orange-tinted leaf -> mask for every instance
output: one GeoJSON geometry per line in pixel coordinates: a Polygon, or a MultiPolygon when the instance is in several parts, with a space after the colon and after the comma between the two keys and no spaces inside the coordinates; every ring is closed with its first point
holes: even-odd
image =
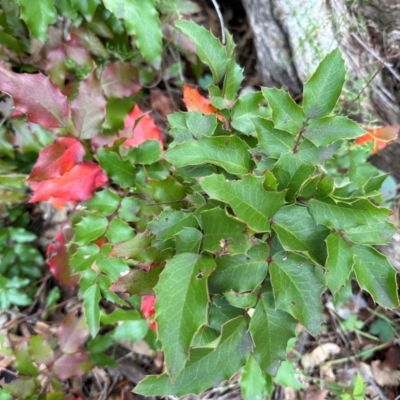
{"type": "Polygon", "coordinates": [[[48,256],[47,263],[50,271],[54,276],[57,281],[62,285],[67,286],[74,286],[78,283],[79,279],[78,275],[72,275],[70,266],[69,261],[69,256],[66,245],[66,239],[65,235],[69,232],[63,231],[58,233],[54,239],[47,248],[46,255],[48,256]]]}
{"type": "Polygon", "coordinates": [[[59,89],[49,78],[40,73],[35,74],[21,73],[15,73],[6,68],[4,64],[0,62],[0,90],[8,94],[13,98],[16,109],[27,115],[27,119],[30,121],[46,127],[64,127],[68,116],[68,106],[66,98],[59,89]]]}
{"type": "Polygon", "coordinates": [[[217,111],[216,108],[211,105],[209,100],[201,95],[200,94],[197,89],[186,85],[182,85],[183,93],[183,101],[188,111],[197,111],[203,114],[216,114],[217,111]]]}
{"type": "Polygon", "coordinates": [[[376,128],[367,130],[365,134],[355,139],[356,144],[361,144],[369,142],[373,142],[373,147],[372,152],[375,153],[380,150],[381,150],[391,141],[395,140],[397,137],[400,129],[400,125],[396,125],[392,126],[385,126],[380,128],[376,128]]]}
{"type": "Polygon", "coordinates": [[[62,380],[65,380],[74,377],[78,377],[91,370],[93,366],[89,354],[82,352],[74,354],[65,354],[56,360],[53,366],[53,371],[56,377],[62,380]]]}
{"type": "Polygon", "coordinates": [[[32,171],[27,180],[28,182],[37,181],[59,177],[71,169],[75,165],[83,160],[85,152],[84,148],[78,140],[71,138],[64,137],[56,140],[50,145],[44,148],[40,151],[38,160],[33,167],[32,171]]]}
{"type": "Polygon", "coordinates": [[[59,343],[60,348],[62,352],[67,353],[76,353],[85,342],[89,334],[88,328],[85,322],[84,317],[79,318],[75,316],[76,315],[71,313],[66,316],[57,330],[57,336],[59,343]]]}
{"type": "Polygon", "coordinates": [[[155,140],[159,141],[161,151],[163,147],[163,141],[161,135],[160,129],[155,125],[154,121],[148,114],[143,112],[136,104],[131,112],[125,117],[124,125],[125,127],[123,131],[120,131],[120,136],[129,138],[124,142],[124,147],[136,147],[147,140],[155,140]]]}
{"type": "Polygon", "coordinates": [[[34,193],[29,202],[47,201],[52,197],[74,202],[88,200],[93,194],[95,190],[103,185],[107,182],[107,177],[100,167],[96,164],[92,162],[83,162],[76,165],[69,171],[60,177],[46,180],[39,182],[30,182],[31,189],[34,193]]]}

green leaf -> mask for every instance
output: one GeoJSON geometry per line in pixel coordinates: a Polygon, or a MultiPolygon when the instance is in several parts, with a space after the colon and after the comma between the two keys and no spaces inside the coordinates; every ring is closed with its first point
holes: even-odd
{"type": "Polygon", "coordinates": [[[103,0],[104,6],[116,17],[124,20],[125,25],[128,35],[135,35],[135,42],[140,52],[147,62],[153,63],[156,68],[160,66],[162,47],[162,38],[160,21],[154,4],[152,0],[148,0],[144,2],[141,0],[103,0]]]}
{"type": "Polygon", "coordinates": [[[341,236],[337,232],[333,232],[325,239],[327,248],[328,255],[325,267],[327,270],[325,277],[327,286],[333,294],[334,294],[348,282],[353,268],[354,260],[354,255],[353,251],[341,236]]]}
{"type": "Polygon", "coordinates": [[[11,240],[16,242],[19,243],[26,243],[34,241],[37,237],[35,234],[28,231],[23,228],[11,227],[8,230],[10,237],[11,240]]]}
{"type": "Polygon", "coordinates": [[[253,307],[256,303],[258,299],[257,294],[253,293],[238,293],[232,290],[224,293],[224,296],[231,305],[238,308],[248,309],[253,307]]]}
{"type": "Polygon", "coordinates": [[[276,308],[284,310],[294,317],[314,336],[318,333],[320,326],[323,321],[322,314],[322,308],[320,295],[323,287],[321,281],[317,275],[317,267],[311,263],[309,259],[293,253],[283,252],[279,252],[273,255],[273,262],[269,265],[272,286],[274,292],[276,308]]]}
{"type": "Polygon", "coordinates": [[[92,337],[96,336],[99,330],[100,324],[100,308],[99,304],[100,298],[100,290],[99,285],[95,283],[88,288],[85,292],[83,296],[83,306],[85,318],[89,329],[89,331],[92,337]]]}
{"type": "Polygon", "coordinates": [[[297,379],[295,371],[292,363],[288,361],[283,361],[274,380],[276,383],[284,387],[288,387],[296,389],[300,389],[304,388],[304,385],[297,379]]]}
{"type": "Polygon", "coordinates": [[[212,136],[215,131],[217,127],[217,118],[215,114],[204,115],[198,112],[190,112],[186,114],[186,123],[188,128],[190,132],[195,138],[199,139],[204,136],[212,136]]]}
{"type": "Polygon", "coordinates": [[[84,16],[87,21],[91,21],[94,14],[98,5],[101,3],[100,0],[70,0],[71,4],[76,11],[78,11],[84,16]]]}
{"type": "Polygon", "coordinates": [[[250,155],[248,151],[248,147],[242,140],[235,136],[219,136],[217,137],[203,137],[196,141],[185,142],[178,144],[166,151],[164,156],[167,161],[173,164],[177,167],[182,167],[190,165],[198,165],[208,163],[216,165],[221,167],[231,174],[240,175],[247,173],[250,169],[250,155]]]}
{"type": "Polygon", "coordinates": [[[23,340],[16,349],[14,353],[15,358],[15,362],[14,366],[17,371],[22,374],[29,375],[34,377],[38,376],[39,372],[35,365],[32,362],[28,350],[28,340],[23,340]]]}
{"type": "Polygon", "coordinates": [[[264,177],[255,177],[251,175],[244,175],[243,180],[231,181],[227,181],[223,175],[218,175],[214,174],[200,179],[200,184],[204,191],[212,198],[227,203],[231,206],[237,217],[251,228],[257,232],[266,232],[270,231],[270,219],[284,204],[285,192],[278,193],[266,191],[263,186],[264,177]]]}
{"type": "Polygon", "coordinates": [[[90,268],[97,258],[99,253],[99,247],[94,244],[88,244],[90,245],[82,246],[78,247],[77,251],[71,256],[70,260],[70,264],[73,269],[74,273],[84,271],[90,268]]]}
{"type": "Polygon", "coordinates": [[[95,214],[97,215],[90,215],[82,218],[80,222],[75,225],[75,235],[74,242],[80,245],[84,245],[98,238],[104,234],[107,228],[108,224],[108,220],[104,216],[95,214]]]}
{"type": "Polygon", "coordinates": [[[268,293],[263,293],[252,316],[249,329],[254,345],[254,349],[253,354],[256,361],[263,371],[267,371],[271,376],[276,374],[281,361],[286,359],[286,352],[288,340],[295,336],[296,321],[286,312],[275,308],[272,292],[268,293]]]}
{"type": "Polygon", "coordinates": [[[314,260],[322,265],[325,263],[326,253],[324,240],[329,233],[325,227],[317,225],[309,213],[306,207],[304,207],[293,204],[282,208],[274,215],[273,220],[272,228],[277,234],[282,247],[286,250],[305,252],[314,260]]]}
{"type": "Polygon", "coordinates": [[[282,190],[287,188],[286,200],[290,202],[294,201],[304,183],[315,171],[315,167],[309,164],[305,164],[299,159],[292,154],[283,154],[273,168],[272,172],[277,179],[278,183],[278,189],[282,190]]]}
{"type": "Polygon", "coordinates": [[[261,92],[255,92],[253,93],[249,93],[239,97],[237,101],[234,104],[231,111],[231,117],[232,119],[231,126],[238,131],[251,136],[256,136],[254,130],[254,126],[252,122],[252,119],[258,116],[265,118],[269,118],[271,115],[270,109],[265,107],[260,106],[265,102],[261,92]]]}
{"type": "Polygon", "coordinates": [[[126,321],[116,327],[112,335],[115,340],[120,340],[137,341],[144,338],[148,331],[148,325],[146,321],[142,319],[143,320],[126,321]]]}
{"type": "Polygon", "coordinates": [[[114,282],[110,288],[110,291],[117,292],[126,292],[132,295],[136,294],[141,295],[150,295],[154,294],[153,289],[158,282],[159,276],[162,271],[161,267],[152,266],[149,271],[145,271],[141,269],[130,270],[128,274],[120,277],[114,282]]]}
{"type": "Polygon", "coordinates": [[[97,260],[96,263],[97,266],[100,271],[109,276],[112,281],[116,281],[120,277],[125,275],[129,270],[129,268],[125,262],[125,261],[120,258],[105,257],[101,260],[97,260]]]}
{"type": "Polygon", "coordinates": [[[201,223],[204,236],[202,246],[202,250],[214,253],[222,250],[226,244],[227,252],[242,252],[246,250],[246,247],[249,243],[246,236],[243,232],[246,230],[246,226],[242,223],[227,215],[226,212],[219,208],[216,208],[204,211],[200,214],[201,218],[201,223]]]}
{"type": "Polygon", "coordinates": [[[245,362],[246,358],[252,347],[251,340],[246,330],[246,326],[244,318],[240,316],[230,321],[223,325],[220,339],[214,350],[206,347],[193,349],[190,354],[190,360],[185,368],[172,384],[167,374],[148,376],[135,387],[134,392],[140,394],[148,396],[153,395],[158,395],[163,396],[174,395],[179,397],[188,393],[193,393],[198,394],[206,389],[210,387],[215,387],[224,380],[229,380],[241,367],[245,362]]]}
{"type": "Polygon", "coordinates": [[[101,148],[97,151],[96,155],[102,168],[112,180],[123,188],[131,188],[135,186],[135,169],[129,161],[122,161],[118,155],[118,154],[113,151],[101,148]]]}
{"type": "Polygon", "coordinates": [[[304,137],[308,138],[313,143],[317,146],[327,146],[341,139],[353,139],[361,135],[364,131],[357,123],[345,117],[337,116],[333,116],[331,117],[326,117],[311,121],[307,126],[304,133],[304,137]]]}
{"type": "Polygon", "coordinates": [[[275,128],[284,131],[291,133],[293,135],[299,134],[306,118],[302,109],[303,108],[296,104],[289,94],[282,90],[279,90],[275,88],[262,88],[262,92],[272,110],[272,118],[275,128]]]}
{"type": "Polygon", "coordinates": [[[246,364],[243,368],[240,377],[239,384],[241,391],[242,396],[244,400],[261,400],[266,398],[272,394],[273,386],[271,381],[270,381],[257,363],[252,355],[250,354],[246,364]]]}
{"type": "Polygon", "coordinates": [[[256,118],[252,118],[251,122],[253,123],[259,142],[260,147],[262,152],[268,156],[274,158],[279,158],[283,154],[287,153],[291,153],[294,146],[295,142],[293,135],[281,130],[275,129],[272,121],[262,118],[258,117],[256,118]]]}
{"type": "Polygon", "coordinates": [[[344,62],[339,49],[335,49],[323,59],[309,80],[304,84],[303,97],[303,106],[306,116],[310,119],[320,118],[329,114],[333,109],[336,104],[342,90],[345,79],[345,73],[344,62]]]}
{"type": "Polygon", "coordinates": [[[394,269],[388,261],[386,257],[371,247],[355,245],[353,248],[355,254],[354,261],[354,269],[357,280],[361,288],[369,292],[375,302],[386,308],[392,309],[399,306],[399,301],[397,291],[396,271],[394,269]]]}
{"type": "Polygon", "coordinates": [[[209,289],[211,293],[217,293],[226,292],[232,290],[238,293],[252,291],[261,284],[267,274],[268,266],[266,259],[262,260],[259,259],[250,255],[241,254],[232,256],[228,255],[223,255],[217,258],[216,259],[216,268],[209,278],[209,289]]]}
{"type": "Polygon", "coordinates": [[[159,202],[163,203],[174,202],[181,200],[185,197],[186,193],[186,188],[182,185],[175,179],[173,177],[169,177],[166,179],[161,181],[155,180],[149,180],[148,183],[153,191],[152,197],[155,202],[159,202]]]}
{"type": "Polygon", "coordinates": [[[154,233],[157,239],[164,240],[170,239],[180,232],[183,228],[188,227],[193,228],[197,228],[198,222],[194,215],[191,213],[186,213],[183,211],[176,211],[170,208],[166,208],[159,216],[159,219],[151,221],[148,226],[149,230],[154,233]]]}
{"type": "Polygon", "coordinates": [[[118,243],[113,247],[112,252],[108,255],[111,257],[115,257],[128,258],[132,259],[141,263],[150,263],[156,261],[163,261],[171,255],[167,252],[162,252],[156,248],[152,246],[152,238],[143,234],[138,234],[134,237],[124,242],[118,243]]]}
{"type": "Polygon", "coordinates": [[[228,67],[229,59],[226,52],[226,49],[212,33],[201,26],[191,21],[178,20],[174,25],[183,32],[188,37],[195,47],[200,60],[208,66],[212,73],[214,83],[218,83],[224,76],[228,67]]]}
{"type": "Polygon", "coordinates": [[[21,17],[26,23],[28,27],[31,34],[38,39],[44,43],[47,39],[47,35],[46,31],[48,25],[56,22],[57,16],[54,7],[54,0],[37,0],[33,1],[27,0],[17,0],[18,3],[21,9],[21,17]]]}
{"type": "Polygon", "coordinates": [[[381,245],[387,244],[392,239],[394,234],[397,232],[397,228],[391,222],[387,220],[383,220],[373,225],[365,226],[357,226],[352,228],[346,229],[346,233],[345,235],[346,239],[354,243],[358,244],[381,245]]]}
{"type": "Polygon", "coordinates": [[[375,206],[367,200],[357,200],[351,203],[335,202],[328,198],[323,201],[312,199],[309,202],[309,210],[317,224],[321,224],[331,228],[341,229],[345,231],[349,229],[359,227],[363,225],[367,227],[371,227],[380,222],[389,215],[389,210],[385,208],[375,206]]]}
{"type": "Polygon", "coordinates": [[[212,257],[190,253],[182,253],[168,261],[155,288],[156,296],[156,318],[158,330],[158,337],[161,342],[165,357],[166,369],[170,377],[171,381],[175,381],[188,359],[189,347],[196,331],[207,322],[208,299],[207,278],[215,267],[215,263],[212,257]]]}
{"type": "Polygon", "coordinates": [[[139,212],[140,208],[140,202],[136,199],[132,197],[125,197],[122,201],[119,209],[118,210],[118,216],[123,220],[129,222],[133,222],[138,221],[137,213],[139,212]]]}
{"type": "Polygon", "coordinates": [[[120,199],[118,195],[109,190],[105,190],[94,193],[91,199],[83,203],[83,206],[92,211],[97,211],[105,216],[108,216],[114,213],[117,209],[120,202],[120,199]]]}
{"type": "Polygon", "coordinates": [[[223,87],[223,94],[226,100],[231,101],[235,100],[236,97],[241,85],[244,78],[243,73],[243,69],[236,62],[233,55],[229,62],[224,80],[223,87]]]}
{"type": "Polygon", "coordinates": [[[135,159],[136,163],[147,165],[152,164],[160,159],[161,154],[160,149],[160,143],[155,140],[147,140],[142,143],[136,148],[131,148],[136,150],[135,155],[135,159]]]}
{"type": "Polygon", "coordinates": [[[135,233],[134,229],[130,227],[127,223],[123,221],[118,218],[113,218],[110,223],[106,232],[105,235],[109,240],[112,243],[122,242],[127,240],[133,237],[135,233]]]}
{"type": "Polygon", "coordinates": [[[200,248],[203,237],[203,235],[198,229],[190,227],[184,227],[176,236],[176,241],[175,245],[177,254],[182,253],[199,253],[200,248]]]}

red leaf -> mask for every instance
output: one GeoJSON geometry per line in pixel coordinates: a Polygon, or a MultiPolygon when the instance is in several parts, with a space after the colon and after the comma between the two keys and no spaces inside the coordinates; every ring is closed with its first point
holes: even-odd
{"type": "Polygon", "coordinates": [[[71,112],[71,118],[74,126],[78,134],[81,139],[89,139],[93,137],[101,131],[101,126],[104,120],[105,115],[106,103],[101,87],[94,70],[79,84],[79,91],[77,95],[70,104],[71,112]]]}
{"type": "Polygon", "coordinates": [[[141,88],[138,81],[138,70],[129,63],[119,62],[107,64],[101,76],[101,85],[106,96],[112,98],[128,97],[137,93],[141,88]]]}
{"type": "Polygon", "coordinates": [[[71,201],[75,202],[88,200],[93,194],[95,190],[103,185],[107,182],[107,177],[99,166],[92,162],[83,162],[76,165],[69,171],[60,177],[38,182],[30,182],[30,186],[34,193],[29,202],[47,201],[52,197],[59,199],[63,199],[66,201],[71,201]]]}
{"type": "Polygon", "coordinates": [[[78,275],[71,275],[71,270],[69,262],[69,254],[65,245],[66,241],[66,236],[67,232],[63,231],[58,233],[54,239],[47,248],[46,253],[48,257],[47,262],[49,269],[54,276],[57,281],[62,285],[67,286],[76,286],[79,279],[78,275]]]}
{"type": "Polygon", "coordinates": [[[68,116],[68,106],[66,98],[49,78],[40,73],[34,74],[20,73],[22,74],[15,73],[6,68],[4,64],[0,62],[0,90],[8,94],[13,98],[16,109],[26,114],[29,121],[33,122],[46,127],[64,127],[68,116]]]}
{"type": "Polygon", "coordinates": [[[64,137],[54,141],[51,145],[44,148],[40,151],[38,159],[33,168],[31,173],[26,181],[41,181],[47,179],[59,177],[71,169],[75,165],[83,160],[85,152],[84,148],[78,140],[71,138],[64,137]]]}
{"type": "Polygon", "coordinates": [[[91,370],[93,365],[90,359],[89,354],[81,352],[82,353],[71,354],[65,354],[56,360],[53,366],[53,371],[57,378],[64,380],[74,377],[78,377],[91,370]]]}
{"type": "Polygon", "coordinates": [[[59,341],[59,345],[62,352],[67,353],[76,353],[85,342],[89,334],[87,326],[83,317],[79,318],[74,315],[76,314],[69,313],[64,319],[58,329],[56,334],[59,341]]]}
{"type": "Polygon", "coordinates": [[[193,88],[186,85],[182,85],[183,93],[183,101],[188,111],[197,111],[203,114],[216,114],[217,112],[216,108],[211,105],[209,100],[201,95],[196,88],[193,88]]]}
{"type": "Polygon", "coordinates": [[[381,150],[386,147],[387,143],[396,139],[399,133],[400,125],[396,125],[392,126],[386,126],[367,130],[365,134],[355,139],[356,144],[361,144],[369,142],[373,142],[372,154],[377,152],[377,151],[381,150]]]}
{"type": "MultiPolygon", "coordinates": [[[[155,304],[155,296],[151,295],[146,295],[141,297],[141,304],[140,309],[143,315],[146,319],[150,319],[155,313],[154,302],[155,304]]],[[[152,330],[157,331],[157,326],[155,321],[148,321],[148,325],[152,330]]]]}
{"type": "Polygon", "coordinates": [[[136,104],[131,112],[125,117],[124,125],[125,129],[119,133],[121,137],[129,137],[124,143],[124,147],[136,147],[147,140],[158,140],[160,144],[160,149],[163,150],[163,141],[161,135],[160,129],[155,125],[154,121],[148,114],[143,112],[136,104]]]}

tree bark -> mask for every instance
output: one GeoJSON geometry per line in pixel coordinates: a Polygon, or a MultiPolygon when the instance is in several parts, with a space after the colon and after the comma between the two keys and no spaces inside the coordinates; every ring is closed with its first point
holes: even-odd
{"type": "Polygon", "coordinates": [[[352,0],[242,0],[253,32],[258,59],[259,70],[264,86],[285,87],[292,95],[300,95],[302,90],[302,82],[306,81],[325,54],[338,46],[342,51],[348,73],[348,80],[341,101],[346,111],[366,123],[393,124],[400,124],[400,73],[399,69],[400,21],[400,0],[352,0]],[[366,87],[357,99],[357,95],[366,87]]]}

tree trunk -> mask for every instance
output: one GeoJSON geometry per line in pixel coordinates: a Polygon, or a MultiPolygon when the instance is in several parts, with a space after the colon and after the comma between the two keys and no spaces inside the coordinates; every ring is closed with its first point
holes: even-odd
{"type": "Polygon", "coordinates": [[[341,101],[347,113],[355,115],[365,123],[400,124],[400,95],[399,90],[400,78],[399,63],[400,27],[400,0],[363,1],[359,0],[242,0],[251,26],[253,30],[261,77],[264,85],[286,88],[292,95],[301,95],[302,83],[309,77],[324,55],[337,46],[341,49],[348,73],[348,81],[341,101]],[[364,87],[366,87],[357,100],[353,101],[364,87]]]}

